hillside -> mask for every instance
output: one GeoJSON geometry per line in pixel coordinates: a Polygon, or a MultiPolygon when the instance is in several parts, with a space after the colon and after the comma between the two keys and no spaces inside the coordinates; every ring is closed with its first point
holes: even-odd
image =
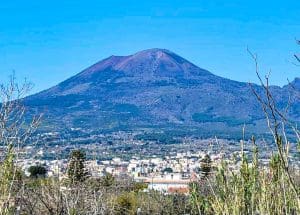
{"type": "MultiPolygon", "coordinates": [[[[91,128],[96,130],[107,129],[118,130],[147,128],[192,131],[203,133],[215,133],[240,132],[244,122],[250,131],[260,133],[264,124],[263,115],[260,107],[251,91],[249,84],[231,80],[217,76],[204,69],[200,68],[169,50],[161,49],[150,49],[127,56],[112,56],[100,61],[74,76],[49,89],[29,97],[24,100],[33,113],[44,113],[44,123],[48,125],[68,128],[72,127],[91,128]]],[[[279,87],[273,86],[272,90],[280,107],[284,107],[288,100],[290,86],[279,87]]],[[[300,120],[300,107],[299,100],[293,100],[290,113],[293,120],[300,120]]],[[[300,78],[294,80],[293,84],[297,90],[300,90],[300,78]]],[[[255,85],[256,89],[260,92],[261,88],[255,85]]]]}

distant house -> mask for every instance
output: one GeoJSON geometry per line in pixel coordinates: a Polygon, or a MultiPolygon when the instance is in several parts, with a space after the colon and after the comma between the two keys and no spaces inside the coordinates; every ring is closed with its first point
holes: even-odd
{"type": "Polygon", "coordinates": [[[145,178],[144,182],[149,184],[148,185],[148,190],[154,190],[167,193],[183,193],[187,194],[189,191],[189,184],[191,181],[190,179],[186,179],[181,173],[169,173],[169,174],[153,177],[149,177],[145,178]]]}

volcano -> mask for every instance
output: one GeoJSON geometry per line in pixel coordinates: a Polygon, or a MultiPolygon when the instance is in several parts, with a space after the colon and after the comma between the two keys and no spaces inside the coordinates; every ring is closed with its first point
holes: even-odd
{"type": "MultiPolygon", "coordinates": [[[[241,132],[241,127],[245,124],[251,131],[260,132],[264,123],[262,110],[251,90],[248,83],[238,82],[217,76],[208,71],[197,66],[169,50],[156,48],[146,50],[127,56],[111,56],[94,64],[83,71],[51,88],[26,98],[25,103],[30,109],[31,113],[44,113],[44,124],[65,128],[76,127],[99,130],[104,129],[118,130],[129,129],[177,129],[185,131],[194,131],[213,134],[233,132],[241,132]]],[[[280,108],[288,102],[289,96],[289,86],[280,87],[272,86],[272,90],[280,108]]],[[[295,120],[300,120],[300,110],[299,99],[292,102],[289,115],[295,120]]],[[[294,82],[297,87],[293,88],[299,93],[299,77],[294,82]]],[[[262,93],[262,88],[256,85],[252,86],[262,93]]]]}

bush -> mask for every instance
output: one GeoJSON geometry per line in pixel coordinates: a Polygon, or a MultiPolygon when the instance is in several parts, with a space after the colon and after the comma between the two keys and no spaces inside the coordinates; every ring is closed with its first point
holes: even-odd
{"type": "Polygon", "coordinates": [[[30,172],[30,177],[35,178],[41,177],[45,177],[47,172],[46,168],[44,166],[38,165],[36,166],[30,166],[28,170],[29,174],[30,172]]]}
{"type": "Polygon", "coordinates": [[[118,215],[132,215],[136,214],[137,210],[137,201],[138,201],[135,194],[131,192],[129,193],[123,193],[117,197],[116,201],[115,210],[115,214],[118,215]]]}

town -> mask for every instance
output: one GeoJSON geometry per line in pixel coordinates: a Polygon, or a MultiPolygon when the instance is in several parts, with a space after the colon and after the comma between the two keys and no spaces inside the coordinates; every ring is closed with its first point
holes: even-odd
{"type": "MultiPolygon", "coordinates": [[[[57,177],[61,179],[67,178],[67,173],[69,159],[64,151],[71,151],[79,148],[87,153],[87,159],[85,162],[85,167],[90,177],[99,178],[109,174],[115,177],[129,177],[138,182],[142,182],[148,185],[148,190],[153,189],[161,192],[172,193],[177,192],[184,193],[188,193],[190,183],[199,180],[207,174],[211,174],[223,161],[227,162],[229,168],[233,171],[238,170],[241,164],[241,144],[243,144],[243,153],[251,157],[251,149],[253,145],[250,140],[237,142],[224,139],[211,138],[213,139],[183,138],[181,143],[173,144],[163,144],[152,141],[136,140],[131,134],[118,132],[113,134],[99,136],[95,139],[101,142],[101,144],[95,142],[88,145],[84,144],[69,144],[57,145],[50,147],[44,147],[40,148],[31,146],[25,146],[19,153],[25,157],[17,162],[27,176],[31,176],[28,170],[31,166],[43,166],[47,171],[47,177],[57,177]],[[202,169],[208,166],[208,170],[202,169]]],[[[270,153],[265,153],[261,147],[260,162],[264,165],[268,165],[270,153]]],[[[294,162],[297,167],[300,163],[294,162]]]]}
{"type": "MultiPolygon", "coordinates": [[[[118,157],[116,157],[110,160],[89,160],[85,161],[85,167],[90,176],[96,178],[102,177],[108,174],[116,177],[127,176],[132,177],[134,181],[148,183],[148,189],[152,189],[164,192],[181,192],[186,193],[188,190],[189,183],[200,178],[203,173],[201,167],[204,160],[207,156],[207,162],[211,167],[211,171],[221,162],[224,155],[223,153],[209,155],[201,151],[193,153],[192,152],[178,153],[172,156],[168,156],[161,158],[154,155],[150,158],[144,159],[134,156],[130,160],[126,161],[118,157]]],[[[68,166],[68,159],[54,160],[47,160],[26,159],[18,162],[18,165],[21,166],[26,175],[30,176],[28,169],[32,166],[41,165],[47,168],[47,177],[59,177],[60,179],[67,178],[66,173],[68,166]]]]}

